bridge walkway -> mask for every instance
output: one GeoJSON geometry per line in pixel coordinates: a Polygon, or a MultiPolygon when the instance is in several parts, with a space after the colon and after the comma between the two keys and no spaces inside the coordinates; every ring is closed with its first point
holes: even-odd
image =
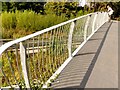
{"type": "Polygon", "coordinates": [[[60,74],[57,79],[53,82],[51,87],[54,88],[117,88],[118,86],[118,23],[117,21],[107,22],[95,33],[81,49],[73,58],[60,74]]]}

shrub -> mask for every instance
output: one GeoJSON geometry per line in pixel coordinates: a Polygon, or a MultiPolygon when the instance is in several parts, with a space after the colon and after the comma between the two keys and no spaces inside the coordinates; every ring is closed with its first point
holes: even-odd
{"type": "Polygon", "coordinates": [[[54,14],[41,15],[39,12],[38,14],[33,11],[29,10],[24,10],[23,12],[19,11],[16,10],[15,14],[14,12],[3,12],[1,16],[2,16],[2,29],[3,27],[2,34],[2,38],[18,38],[32,33],[38,31],[49,27],[62,22],[67,20],[67,19],[63,13],[61,16],[58,16],[54,14]]]}
{"type": "MultiPolygon", "coordinates": [[[[63,13],[60,15],[59,16],[53,13],[45,14],[47,15],[42,15],[39,13],[35,13],[34,11],[30,10],[24,10],[23,12],[21,11],[16,10],[15,12],[2,12],[1,17],[2,15],[2,29],[3,27],[2,34],[2,38],[6,39],[7,38],[13,38],[11,39],[15,38],[14,39],[30,34],[40,30],[43,30],[44,29],[60,23],[65,21],[71,19],[75,18],[77,16],[77,17],[83,15],[83,14],[82,10],[79,11],[76,15],[76,16],[72,15],[74,14],[69,15],[72,17],[68,18],[66,15],[66,14],[63,13]]],[[[86,14],[89,12],[85,11],[84,14],[86,14]]]]}
{"type": "Polygon", "coordinates": [[[1,17],[2,15],[2,25],[5,29],[9,29],[17,27],[16,26],[16,17],[14,13],[12,12],[7,13],[9,12],[7,12],[3,12],[5,13],[2,13],[1,17]]]}

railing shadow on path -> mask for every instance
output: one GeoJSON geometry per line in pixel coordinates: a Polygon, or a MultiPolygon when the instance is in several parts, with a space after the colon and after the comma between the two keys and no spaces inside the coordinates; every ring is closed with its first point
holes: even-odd
{"type": "Polygon", "coordinates": [[[103,38],[97,51],[95,54],[95,55],[88,69],[88,72],[87,70],[85,77],[84,75],[84,79],[83,79],[81,84],[80,85],[81,88],[84,88],[88,80],[93,69],[99,55],[101,50],[106,38],[110,28],[113,22],[112,21],[108,28],[103,38]]]}
{"type": "MultiPolygon", "coordinates": [[[[67,21],[51,27],[45,29],[34,33],[24,37],[6,43],[0,47],[0,53],[2,60],[6,61],[7,63],[2,64],[2,66],[0,69],[3,76],[4,82],[2,83],[6,84],[1,88],[5,88],[7,86],[11,88],[16,87],[20,88],[24,82],[24,87],[28,88],[33,87],[34,87],[33,83],[37,81],[38,82],[35,84],[35,88],[36,86],[44,88],[48,88],[50,83],[52,79],[53,80],[63,71],[64,67],[69,67],[69,62],[74,61],[76,61],[71,59],[76,55],[76,54],[86,43],[90,38],[104,23],[108,21],[108,14],[105,12],[98,12],[90,14],[89,14],[67,21]],[[9,68],[11,68],[6,70],[6,66],[7,64],[9,68]],[[13,46],[15,46],[15,50],[13,53],[13,46]],[[80,44],[79,46],[76,44],[80,44]],[[32,52],[31,54],[31,50],[32,48],[32,52]],[[13,62],[15,63],[11,63],[11,61],[13,62]],[[16,76],[16,72],[18,73],[16,76]],[[13,58],[10,57],[13,56],[13,58]],[[33,43],[30,42],[32,41],[33,43]]],[[[89,54],[94,54],[94,52],[89,51],[92,53],[86,53],[82,55],[89,54]]],[[[79,68],[75,67],[77,70],[83,66],[82,63],[79,68]]],[[[76,62],[71,64],[78,66],[74,63],[78,63],[76,62]]],[[[75,74],[80,75],[78,74],[81,74],[76,72],[75,74]]],[[[73,68],[72,71],[74,71],[73,67],[70,68],[70,69],[73,68]]],[[[84,61],[86,60],[82,59],[80,59],[84,61]]],[[[67,71],[71,71],[72,70],[67,70],[67,71]]],[[[89,63],[88,68],[90,64],[91,63],[89,63]]],[[[91,46],[92,42],[90,45],[91,46]]],[[[89,45],[88,48],[89,50],[89,45]]],[[[73,81],[72,84],[73,86],[73,81]]],[[[78,84],[80,83],[79,81],[78,84]]]]}
{"type": "MultiPolygon", "coordinates": [[[[101,39],[101,41],[99,46],[97,50],[97,52],[87,52],[87,53],[81,53],[81,54],[78,54],[73,57],[77,57],[81,55],[89,55],[89,54],[94,54],[95,56],[93,57],[93,59],[90,65],[89,65],[89,67],[81,83],[80,83],[80,86],[66,87],[67,90],[68,88],[78,88],[83,90],[85,89],[85,87],[88,80],[93,69],[102,48],[110,28],[113,22],[110,22],[109,26],[107,27],[108,28],[105,33],[104,35],[103,38],[91,39],[89,41],[91,41],[91,40],[100,40],[101,39]]],[[[98,33],[102,31],[99,31],[95,33],[98,33]]],[[[102,32],[104,32],[103,30],[102,32]]],[[[104,27],[103,27],[104,28],[104,27]]],[[[106,28],[106,27],[105,27],[106,28]]],[[[92,90],[92,89],[91,90],[92,90]]]]}

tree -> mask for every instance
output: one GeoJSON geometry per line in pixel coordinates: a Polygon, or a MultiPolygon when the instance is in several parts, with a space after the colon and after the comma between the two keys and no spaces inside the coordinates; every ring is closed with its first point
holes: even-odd
{"type": "Polygon", "coordinates": [[[78,3],[76,2],[50,2],[46,3],[45,7],[45,11],[46,13],[50,13],[55,14],[59,16],[59,15],[64,14],[68,17],[72,16],[70,15],[76,16],[76,15],[78,11],[77,12],[77,7],[78,3]]]}
{"type": "Polygon", "coordinates": [[[44,14],[44,6],[45,2],[2,2],[2,11],[6,11],[10,12],[8,11],[22,10],[32,10],[38,13],[44,14]]]}

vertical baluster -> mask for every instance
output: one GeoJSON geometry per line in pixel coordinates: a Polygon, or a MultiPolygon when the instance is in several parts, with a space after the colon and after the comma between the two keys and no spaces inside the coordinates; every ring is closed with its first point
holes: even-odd
{"type": "Polygon", "coordinates": [[[9,54],[8,56],[8,52],[7,50],[6,55],[8,59],[9,64],[11,72],[15,81],[18,86],[19,86],[19,84],[16,78],[15,73],[11,64],[11,63],[10,59],[11,61],[9,54]]]}
{"type": "Polygon", "coordinates": [[[50,75],[51,73],[51,68],[52,70],[51,64],[52,66],[51,59],[51,55],[50,57],[51,51],[51,30],[49,33],[49,38],[48,43],[49,41],[48,48],[49,48],[48,51],[49,49],[48,54],[49,59],[48,59],[50,70],[50,75]]]}
{"type": "Polygon", "coordinates": [[[54,61],[54,68],[56,71],[56,29],[54,29],[54,40],[53,45],[54,45],[53,49],[54,61]]]}
{"type": "Polygon", "coordinates": [[[61,50],[62,52],[61,47],[62,49],[61,41],[62,33],[61,35],[62,27],[61,25],[59,32],[59,60],[58,58],[59,62],[59,65],[61,65],[62,59],[61,50]]]}
{"type": "Polygon", "coordinates": [[[15,47],[15,51],[16,55],[15,53],[16,57],[16,60],[18,71],[20,78],[21,81],[22,79],[22,74],[21,73],[19,64],[18,59],[18,44],[16,44],[15,47]]]}
{"type": "Polygon", "coordinates": [[[59,55],[58,57],[59,49],[58,50],[59,45],[59,29],[61,27],[59,27],[57,28],[56,29],[56,61],[55,59],[56,63],[56,69],[57,69],[59,65],[59,60],[58,59],[59,55]]]}
{"type": "MultiPolygon", "coordinates": [[[[48,71],[49,73],[49,67],[48,54],[48,43],[47,45],[48,39],[48,33],[47,31],[45,38],[45,58],[46,62],[45,60],[46,64],[46,69],[47,75],[44,75],[48,77],[49,75],[48,71]]],[[[47,79],[47,78],[46,77],[46,79],[47,79]]]]}
{"type": "Polygon", "coordinates": [[[28,64],[27,62],[28,66],[28,70],[29,80],[30,82],[32,80],[32,76],[31,72],[32,70],[31,71],[31,66],[30,62],[31,64],[30,53],[30,45],[29,44],[30,40],[27,40],[27,56],[28,64]]]}
{"type": "Polygon", "coordinates": [[[58,61],[59,63],[58,59],[58,55],[59,49],[58,51],[59,39],[59,28],[60,27],[56,28],[56,56],[55,54],[56,58],[55,60],[56,62],[56,70],[58,67],[58,61]]]}
{"type": "Polygon", "coordinates": [[[65,45],[64,40],[64,35],[63,30],[64,32],[64,26],[62,26],[61,31],[61,63],[63,63],[64,59],[64,43],[65,45]]]}
{"type": "Polygon", "coordinates": [[[92,27],[92,33],[94,33],[95,29],[95,25],[97,17],[97,15],[99,14],[95,13],[93,22],[92,27]]]}
{"type": "Polygon", "coordinates": [[[53,65],[52,66],[54,71],[55,64],[54,63],[54,36],[55,38],[54,33],[55,30],[53,28],[52,33],[52,39],[51,44],[52,42],[51,49],[52,57],[52,61],[53,65]]]}
{"type": "Polygon", "coordinates": [[[66,48],[68,41],[67,42],[68,36],[67,38],[68,34],[67,36],[67,30],[66,29],[67,25],[64,25],[64,27],[63,34],[64,34],[63,38],[64,42],[63,47],[64,52],[63,57],[64,61],[66,59],[67,51],[66,52],[67,48],[66,48]]]}
{"type": "Polygon", "coordinates": [[[58,29],[56,28],[55,32],[56,30],[55,35],[55,58],[56,70],[57,68],[57,45],[58,47],[57,43],[58,44],[57,40],[58,34],[58,29]]]}
{"type": "Polygon", "coordinates": [[[103,16],[101,14],[101,12],[99,12],[99,23],[98,28],[101,24],[101,15],[102,17],[103,19],[103,16]]]}
{"type": "Polygon", "coordinates": [[[72,22],[70,26],[69,34],[68,41],[68,47],[69,57],[72,57],[72,36],[75,25],[75,22],[72,22]]]}
{"type": "Polygon", "coordinates": [[[43,49],[44,45],[44,36],[42,34],[42,70],[44,73],[44,54],[43,56],[44,52],[44,47],[43,49]]]}
{"type": "Polygon", "coordinates": [[[53,42],[52,46],[53,50],[53,57],[54,65],[53,63],[54,67],[53,65],[55,71],[56,67],[56,58],[55,54],[56,44],[56,29],[54,29],[53,36],[54,34],[53,39],[52,43],[53,42]]]}
{"type": "Polygon", "coordinates": [[[60,48],[60,39],[59,41],[60,37],[60,33],[59,32],[61,27],[58,27],[60,28],[56,28],[58,29],[57,40],[57,64],[58,68],[60,65],[59,53],[60,51],[59,46],[60,48]]]}
{"type": "Polygon", "coordinates": [[[66,50],[65,52],[66,48],[66,40],[67,42],[66,38],[67,36],[66,25],[64,25],[63,35],[64,33],[63,38],[63,42],[64,40],[63,44],[64,42],[63,47],[64,52],[62,53],[64,53],[63,56],[63,60],[67,59],[66,58],[66,50]]]}
{"type": "Polygon", "coordinates": [[[105,17],[106,15],[104,11],[104,14],[103,12],[104,16],[102,24],[103,24],[107,21],[105,19],[107,18],[105,17]]]}
{"type": "Polygon", "coordinates": [[[33,36],[32,45],[32,51],[31,49],[33,56],[32,54],[33,58],[32,56],[33,61],[34,73],[35,77],[37,77],[36,74],[35,67],[34,54],[34,38],[33,36]]]}
{"type": "Polygon", "coordinates": [[[82,18],[83,24],[82,22],[80,33],[81,31],[80,35],[80,39],[81,37],[80,43],[84,42],[83,41],[83,35],[84,31],[85,19],[87,18],[83,17],[85,18],[82,18]]]}
{"type": "Polygon", "coordinates": [[[37,73],[36,66],[35,53],[34,49],[35,47],[35,38],[33,36],[33,42],[31,43],[33,43],[32,47],[33,59],[34,71],[35,78],[38,80],[37,73]]]}
{"type": "Polygon", "coordinates": [[[102,20],[102,24],[101,22],[102,26],[104,23],[104,19],[105,15],[103,11],[102,13],[103,17],[102,20]]]}
{"type": "Polygon", "coordinates": [[[100,20],[99,22],[100,18],[100,12],[98,12],[98,16],[97,25],[97,30],[99,26],[99,24],[100,20]]]}
{"type": "Polygon", "coordinates": [[[87,18],[87,20],[85,24],[84,35],[84,41],[88,40],[87,39],[87,31],[89,23],[90,17],[89,15],[87,18]]]}
{"type": "Polygon", "coordinates": [[[39,53],[40,63],[39,61],[40,68],[39,66],[40,74],[40,81],[42,81],[42,73],[43,67],[42,63],[43,65],[42,61],[43,59],[42,54],[43,50],[42,41],[42,35],[39,35],[39,44],[40,42],[39,46],[40,44],[39,49],[39,53]]]}
{"type": "Polygon", "coordinates": [[[2,68],[0,68],[1,71],[8,85],[12,88],[13,88],[12,85],[11,85],[9,80],[5,74],[2,68]]]}
{"type": "Polygon", "coordinates": [[[20,56],[21,60],[22,70],[25,82],[26,88],[30,88],[30,86],[28,74],[27,68],[26,55],[26,46],[22,44],[24,43],[20,42],[20,56]]]}
{"type": "Polygon", "coordinates": [[[85,26],[87,18],[87,15],[84,19],[84,25],[82,27],[82,38],[84,42],[84,34],[85,26]]]}
{"type": "MultiPolygon", "coordinates": [[[[69,34],[71,22],[70,25],[68,24],[65,25],[65,33],[64,31],[65,35],[65,52],[66,56],[65,54],[65,59],[69,57],[68,42],[69,34]]],[[[71,39],[71,41],[72,41],[72,40],[71,39]]]]}
{"type": "Polygon", "coordinates": [[[37,47],[38,50],[37,51],[38,65],[38,69],[39,73],[41,73],[40,68],[40,36],[38,36],[37,47]]]}

